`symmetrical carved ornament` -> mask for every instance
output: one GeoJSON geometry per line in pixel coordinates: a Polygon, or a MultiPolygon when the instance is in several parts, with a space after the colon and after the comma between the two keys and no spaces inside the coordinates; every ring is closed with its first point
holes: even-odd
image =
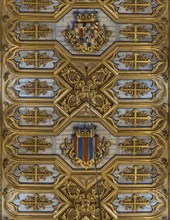
{"type": "Polygon", "coordinates": [[[32,162],[28,164],[29,163],[17,162],[9,163],[9,165],[5,170],[5,174],[6,178],[11,185],[15,188],[17,188],[17,186],[23,187],[25,189],[29,188],[40,189],[46,189],[50,190],[54,187],[58,187],[62,185],[66,180],[67,179],[69,174],[70,174],[69,170],[66,170],[66,168],[64,164],[62,164],[61,159],[58,158],[56,162],[56,157],[52,157],[49,163],[44,164],[39,162],[38,158],[36,162],[35,163],[35,158],[32,158],[32,162]]]}
{"type": "Polygon", "coordinates": [[[154,50],[146,52],[139,50],[135,50],[131,51],[122,49],[121,50],[115,53],[115,51],[112,56],[111,61],[105,61],[110,65],[114,68],[114,69],[120,73],[128,73],[129,76],[133,77],[135,76],[131,73],[133,72],[141,74],[141,70],[143,76],[146,74],[151,73],[155,75],[161,74],[162,72],[167,70],[167,66],[166,62],[167,58],[166,54],[159,51],[154,50]]]}
{"type": "Polygon", "coordinates": [[[152,99],[152,102],[158,103],[158,101],[162,99],[164,97],[165,93],[165,86],[162,80],[147,80],[143,79],[138,80],[134,79],[129,80],[123,79],[115,81],[115,77],[114,79],[109,81],[109,83],[107,83],[105,87],[105,91],[104,91],[107,96],[110,97],[117,99],[119,103],[127,104],[127,107],[130,100],[135,100],[135,102],[146,103],[149,105],[150,100],[152,99]]]}
{"type": "Polygon", "coordinates": [[[99,163],[103,157],[107,155],[109,151],[109,148],[111,144],[110,142],[105,140],[105,138],[99,141],[99,137],[95,134],[95,130],[93,129],[77,129],[73,138],[73,139],[70,144],[66,138],[65,142],[61,144],[61,148],[63,153],[64,154],[70,158],[73,163],[77,166],[81,166],[86,169],[90,168],[90,167],[94,166],[95,162],[99,163]]]}
{"type": "Polygon", "coordinates": [[[132,81],[134,82],[127,83],[122,87],[120,87],[120,91],[124,92],[127,95],[132,95],[134,99],[136,99],[140,96],[138,95],[142,95],[149,92],[151,89],[148,87],[143,83],[137,83],[137,81],[132,81]]]}
{"type": "Polygon", "coordinates": [[[40,106],[38,107],[22,106],[18,107],[16,104],[14,108],[13,104],[12,106],[8,106],[7,113],[8,113],[8,117],[5,120],[5,122],[8,127],[9,123],[12,129],[13,126],[13,128],[30,130],[30,126],[33,130],[42,129],[40,128],[44,129],[48,127],[49,131],[50,130],[56,125],[60,120],[56,112],[54,107],[44,107],[40,106]]]}
{"type": "Polygon", "coordinates": [[[42,152],[51,147],[51,143],[48,143],[44,138],[40,138],[36,136],[35,135],[32,139],[30,138],[29,138],[23,142],[21,143],[20,144],[20,148],[22,148],[27,149],[25,150],[29,152],[30,151],[35,155],[37,155],[40,151],[42,152]]]}
{"type": "Polygon", "coordinates": [[[41,10],[42,9],[44,9],[51,5],[52,5],[52,1],[50,0],[44,0],[46,1],[42,0],[34,0],[36,1],[28,0],[23,0],[22,4],[28,8],[28,9],[30,8],[35,10],[35,12],[37,12],[41,10]]]}
{"type": "Polygon", "coordinates": [[[136,154],[140,154],[144,149],[146,149],[150,148],[150,145],[149,144],[145,142],[146,141],[142,139],[138,139],[134,137],[131,139],[126,139],[123,143],[119,145],[119,147],[125,149],[125,150],[127,153],[131,153],[134,157],[136,154]]]}
{"type": "Polygon", "coordinates": [[[147,168],[142,167],[141,169],[139,166],[134,166],[133,168],[129,168],[127,167],[123,172],[122,171],[120,175],[126,178],[126,180],[130,180],[133,181],[134,184],[136,184],[140,181],[144,181],[145,179],[146,178],[151,176],[151,172],[150,174],[146,169],[147,168]]]}
{"type": "Polygon", "coordinates": [[[166,113],[163,109],[152,107],[154,108],[148,109],[118,109],[116,114],[114,111],[109,115],[112,115],[110,119],[106,118],[108,124],[109,123],[115,126],[115,121],[119,130],[124,130],[126,126],[127,128],[129,127],[134,130],[142,129],[143,130],[157,129],[158,130],[162,129],[162,127],[166,126],[166,113]]]}
{"type": "Polygon", "coordinates": [[[127,67],[129,67],[133,69],[134,70],[138,70],[140,66],[141,67],[145,67],[146,65],[151,63],[151,60],[150,59],[145,56],[147,55],[141,55],[137,53],[132,54],[134,55],[126,55],[126,57],[121,59],[120,58],[120,62],[124,64],[127,67]]]}
{"type": "MultiPolygon", "coordinates": [[[[119,148],[122,149],[125,154],[131,156],[129,157],[136,156],[141,156],[147,152],[150,155],[154,154],[155,150],[158,149],[159,144],[164,145],[164,147],[165,149],[165,146],[160,138],[156,139],[154,138],[156,137],[152,137],[152,138],[148,143],[144,138],[138,137],[134,137],[130,138],[126,138],[123,142],[119,144],[119,148]]],[[[160,149],[159,153],[161,151],[160,149]]]]}
{"type": "Polygon", "coordinates": [[[3,110],[4,122],[3,142],[4,157],[4,176],[9,188],[4,190],[5,209],[10,217],[14,219],[29,219],[94,220],[102,218],[108,220],[122,219],[126,218],[131,220],[153,218],[162,218],[167,211],[166,185],[167,171],[167,135],[165,130],[167,126],[167,85],[162,74],[166,74],[167,67],[166,28],[168,22],[165,12],[167,0],[95,0],[89,1],[79,0],[6,0],[3,9],[8,13],[3,17],[5,37],[7,44],[3,46],[4,54],[4,68],[7,72],[3,76],[4,84],[3,94],[4,100],[3,110]],[[92,128],[94,123],[98,124],[96,130],[92,128]],[[78,123],[79,127],[73,127],[74,123],[78,123]],[[12,13],[13,19],[7,16],[12,13]],[[72,128],[77,128],[74,133],[72,128]]]}
{"type": "MultiPolygon", "coordinates": [[[[37,157],[54,158],[55,156],[55,152],[53,152],[52,147],[52,143],[48,140],[46,136],[41,137],[35,136],[31,136],[27,137],[23,140],[19,139],[23,137],[16,134],[10,134],[12,135],[8,135],[4,143],[5,149],[8,154],[17,158],[22,158],[20,157],[28,158],[37,157]],[[49,151],[50,149],[50,153],[46,154],[44,153],[49,151]]],[[[165,138],[158,135],[157,135],[150,137],[148,141],[145,136],[143,137],[131,137],[127,138],[127,137],[117,145],[117,148],[121,150],[121,153],[118,153],[122,156],[130,157],[130,158],[134,157],[143,158],[154,158],[160,156],[165,152],[167,147],[165,138]]]]}
{"type": "MultiPolygon", "coordinates": [[[[110,12],[119,13],[125,16],[130,13],[135,15],[154,16],[158,16],[165,11],[166,7],[166,1],[154,0],[150,1],[146,0],[124,0],[120,2],[121,1],[115,0],[117,1],[109,0],[99,0],[101,1],[97,2],[99,7],[101,7],[103,3],[110,9],[111,7],[112,11],[110,12]],[[122,10],[119,9],[124,9],[122,13],[122,10]]],[[[68,3],[70,3],[69,6],[72,4],[72,1],[65,0],[61,2],[56,0],[55,1],[49,0],[25,0],[20,3],[16,1],[10,0],[6,2],[7,9],[8,8],[12,13],[16,14],[32,12],[30,13],[42,13],[46,14],[43,12],[52,13],[56,13],[62,10],[63,14],[68,7],[68,3]]]]}
{"type": "Polygon", "coordinates": [[[159,198],[156,193],[159,191],[151,191],[151,193],[148,193],[146,190],[144,193],[144,191],[140,193],[134,192],[128,193],[122,193],[118,194],[116,198],[114,197],[112,202],[113,208],[119,214],[117,215],[122,217],[125,216],[129,218],[129,217],[133,216],[133,218],[137,217],[151,217],[151,213],[153,213],[153,211],[158,215],[160,214],[161,216],[163,209],[164,211],[164,207],[163,203],[165,200],[164,196],[161,193],[159,198]]]}
{"type": "MultiPolygon", "coordinates": [[[[98,219],[100,216],[100,209],[98,208],[98,204],[97,200],[98,200],[97,194],[97,190],[96,186],[94,186],[87,192],[86,192],[79,186],[72,181],[69,180],[64,184],[62,189],[60,189],[69,200],[71,200],[74,205],[68,209],[67,210],[61,217],[62,220],[71,219],[78,220],[83,219],[88,220],[92,219],[93,220],[98,219]]],[[[109,193],[113,192],[114,190],[106,181],[102,180],[99,184],[99,187],[101,195],[101,200],[102,200],[109,195],[109,193]]],[[[112,218],[108,212],[102,207],[101,210],[101,214],[105,219],[109,220],[113,219],[112,218]]]]}
{"type": "Polygon", "coordinates": [[[152,6],[151,3],[150,3],[146,0],[134,0],[136,1],[132,0],[126,0],[119,5],[123,6],[128,12],[130,10],[134,12],[135,14],[139,12],[140,11],[144,11],[147,7],[151,7],[152,6]]]}
{"type": "Polygon", "coordinates": [[[5,1],[6,6],[8,9],[9,10],[16,15],[17,14],[24,13],[28,14],[28,13],[32,14],[43,13],[45,14],[45,12],[48,13],[52,13],[56,12],[56,14],[59,10],[63,10],[64,12],[64,9],[68,8],[67,3],[68,3],[67,0],[66,0],[63,2],[61,2],[57,0],[26,0],[20,1],[14,0],[16,1],[10,0],[6,2],[5,1]]]}
{"type": "Polygon", "coordinates": [[[42,47],[36,46],[36,50],[34,46],[31,50],[25,49],[22,50],[18,48],[11,48],[5,55],[4,59],[4,63],[6,67],[7,70],[11,71],[17,75],[19,71],[24,77],[24,73],[27,77],[29,76],[30,78],[30,73],[34,78],[35,76],[34,72],[45,73],[49,73],[47,74],[53,73],[54,69],[61,65],[65,64],[65,59],[63,59],[61,63],[60,58],[62,57],[57,52],[52,49],[46,49],[42,50],[42,47]]]}
{"type": "Polygon", "coordinates": [[[46,121],[47,120],[52,119],[52,115],[48,114],[46,110],[40,110],[37,108],[33,109],[35,110],[29,110],[24,114],[21,115],[20,118],[26,121],[27,124],[31,124],[30,123],[35,126],[37,126],[41,123],[45,123],[46,121]]]}
{"type": "Polygon", "coordinates": [[[6,189],[4,196],[7,202],[6,209],[16,217],[20,219],[25,218],[29,215],[31,215],[31,217],[36,217],[44,213],[47,218],[51,218],[53,217],[53,213],[55,209],[61,212],[62,211],[68,206],[63,203],[62,202],[62,198],[61,200],[60,196],[56,197],[55,194],[46,192],[38,193],[28,192],[26,191],[22,193],[18,193],[18,192],[14,190],[10,190],[6,189]]]}
{"type": "Polygon", "coordinates": [[[133,41],[137,42],[142,39],[143,39],[148,36],[152,35],[151,32],[147,30],[144,26],[132,25],[134,26],[127,26],[123,31],[119,32],[124,35],[128,38],[133,40],[133,41]]]}
{"type": "Polygon", "coordinates": [[[47,177],[52,176],[52,172],[51,172],[45,167],[41,167],[37,165],[33,166],[35,167],[30,166],[25,169],[21,174],[21,176],[25,177],[28,180],[33,180],[35,184],[39,182],[42,178],[44,181],[47,177]]]}
{"type": "Polygon", "coordinates": [[[24,86],[21,87],[21,90],[23,90],[27,93],[26,94],[30,95],[28,94],[34,94],[36,98],[37,97],[41,94],[46,94],[47,91],[52,90],[52,86],[49,86],[46,81],[41,82],[37,79],[35,79],[34,82],[27,81],[29,82],[24,86]]]}
{"type": "Polygon", "coordinates": [[[111,31],[107,29],[104,25],[103,29],[99,26],[99,22],[97,20],[95,12],[93,13],[82,13],[76,14],[76,19],[77,19],[72,28],[68,26],[66,30],[63,31],[63,35],[64,35],[67,42],[71,44],[74,48],[76,50],[79,52],[84,53],[93,53],[97,51],[99,51],[103,44],[107,43],[107,41],[110,35],[111,35],[111,31]]]}
{"type": "Polygon", "coordinates": [[[150,201],[149,201],[143,196],[138,196],[135,194],[131,197],[126,197],[124,200],[120,201],[120,205],[125,207],[126,210],[130,209],[131,210],[134,212],[138,212],[137,211],[139,208],[142,209],[148,205],[150,205],[150,201]]]}
{"type": "Polygon", "coordinates": [[[122,120],[127,124],[130,123],[132,123],[134,127],[136,127],[141,124],[143,124],[148,121],[151,121],[151,116],[147,115],[148,114],[144,111],[139,111],[136,109],[132,110],[134,111],[128,111],[123,115],[119,118],[122,120]]]}
{"type": "Polygon", "coordinates": [[[116,1],[110,0],[105,0],[106,4],[108,4],[109,9],[112,9],[114,13],[117,13],[125,17],[129,14],[133,14],[135,16],[139,16],[146,17],[144,16],[153,17],[151,16],[156,17],[160,15],[165,12],[166,8],[166,1],[154,0],[148,1],[150,0],[125,0],[121,1],[117,0],[116,1]]]}
{"type": "Polygon", "coordinates": [[[140,43],[145,44],[145,40],[149,44],[156,45],[164,41],[164,34],[165,30],[163,26],[158,22],[143,24],[132,24],[128,25],[125,23],[121,23],[113,22],[108,28],[104,21],[108,18],[104,19],[102,17],[96,21],[91,21],[100,12],[99,10],[94,12],[90,11],[83,12],[74,10],[72,12],[73,22],[70,21],[69,25],[65,21],[67,18],[67,14],[63,19],[64,26],[60,33],[56,33],[56,29],[60,29],[62,21],[60,19],[57,23],[52,22],[48,23],[40,22],[35,21],[31,22],[29,20],[24,22],[20,19],[12,19],[8,24],[8,30],[7,28],[6,33],[11,43],[19,44],[21,43],[25,45],[29,43],[36,45],[37,39],[42,46],[45,40],[48,45],[54,45],[54,41],[57,44],[56,49],[58,49],[58,41],[60,44],[60,39],[64,38],[65,40],[61,42],[62,46],[72,54],[77,54],[86,56],[89,55],[102,54],[100,50],[106,51],[110,46],[114,47],[114,43],[116,42],[116,38],[114,32],[116,32],[117,37],[121,43],[128,42],[140,43]],[[74,22],[74,17],[82,17],[82,22],[74,22]],[[103,24],[103,28],[99,27],[99,22],[103,24]]]}
{"type": "Polygon", "coordinates": [[[37,69],[41,66],[46,66],[47,63],[53,60],[51,57],[50,57],[45,53],[41,53],[41,54],[37,51],[36,51],[32,53],[29,53],[25,56],[21,58],[22,62],[26,63],[27,66],[31,66],[30,65],[35,67],[35,69],[37,69]]]}
{"type": "Polygon", "coordinates": [[[52,204],[52,200],[51,202],[45,195],[40,196],[39,194],[35,194],[34,196],[27,196],[26,199],[21,201],[21,205],[24,205],[26,208],[27,209],[33,208],[34,212],[38,212],[41,209],[45,209],[46,207],[47,206],[52,204]]]}
{"type": "Polygon", "coordinates": [[[141,188],[145,189],[147,186],[147,188],[160,187],[163,183],[164,182],[163,177],[166,176],[166,170],[164,166],[161,165],[163,164],[157,163],[151,163],[148,161],[145,163],[136,163],[138,162],[132,163],[127,162],[125,163],[113,161],[105,170],[106,174],[106,178],[108,178],[114,186],[117,185],[123,189],[127,189],[127,187],[132,189],[136,188],[137,189],[141,188]]]}
{"type": "Polygon", "coordinates": [[[19,103],[17,102],[23,101],[24,103],[25,99],[27,99],[27,103],[33,103],[33,102],[37,103],[38,99],[41,99],[44,103],[47,102],[54,103],[53,99],[56,94],[60,89],[60,83],[55,80],[51,78],[22,78],[10,77],[10,78],[6,80],[5,91],[6,92],[9,99],[9,100],[19,103]]]}
{"type": "Polygon", "coordinates": [[[71,88],[73,88],[64,98],[62,95],[62,99],[57,97],[57,100],[59,99],[59,101],[57,101],[57,105],[58,106],[63,110],[68,113],[71,113],[83,104],[86,103],[90,104],[98,111],[103,114],[110,110],[114,104],[114,103],[110,101],[110,99],[105,96],[101,89],[109,80],[110,79],[115,77],[113,73],[107,68],[103,66],[102,66],[96,71],[89,76],[85,76],[81,73],[71,66],[66,66],[60,73],[60,77],[64,79],[66,83],[68,83],[71,88]]]}
{"type": "Polygon", "coordinates": [[[32,39],[34,40],[38,40],[42,37],[45,37],[52,32],[52,29],[50,28],[46,25],[42,25],[38,23],[36,23],[32,25],[27,25],[27,27],[22,29],[21,32],[22,33],[27,36],[27,37],[32,39]]]}

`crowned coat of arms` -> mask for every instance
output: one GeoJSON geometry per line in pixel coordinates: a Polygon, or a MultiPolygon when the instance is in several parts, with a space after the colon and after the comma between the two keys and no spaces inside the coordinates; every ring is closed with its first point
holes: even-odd
{"type": "Polygon", "coordinates": [[[70,143],[69,144],[68,139],[65,139],[65,142],[61,144],[61,149],[64,155],[68,156],[75,165],[78,166],[82,167],[86,169],[94,165],[95,161],[95,159],[98,164],[100,162],[102,158],[108,154],[109,148],[111,144],[110,142],[105,140],[105,138],[104,138],[100,141],[98,135],[94,134],[94,129],[88,129],[84,128],[86,129],[77,129],[70,143]]]}
{"type": "Polygon", "coordinates": [[[96,17],[96,12],[93,12],[89,13],[76,13],[76,22],[74,22],[73,27],[68,26],[62,33],[65,37],[66,41],[72,45],[76,51],[84,53],[93,53],[99,51],[99,50],[102,46],[102,45],[106,43],[108,39],[111,34],[111,31],[106,29],[106,25],[103,25],[103,29],[100,27],[96,17]]]}

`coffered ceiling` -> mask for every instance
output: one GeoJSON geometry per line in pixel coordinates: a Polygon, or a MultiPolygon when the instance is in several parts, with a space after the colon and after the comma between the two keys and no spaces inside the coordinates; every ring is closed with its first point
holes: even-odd
{"type": "Polygon", "coordinates": [[[2,162],[3,168],[2,177],[3,204],[2,219],[17,220],[21,219],[28,220],[32,219],[51,220],[116,220],[134,219],[163,220],[168,219],[168,123],[168,0],[3,0],[1,9],[2,17],[1,21],[2,41],[2,102],[3,106],[2,119],[2,162]]]}

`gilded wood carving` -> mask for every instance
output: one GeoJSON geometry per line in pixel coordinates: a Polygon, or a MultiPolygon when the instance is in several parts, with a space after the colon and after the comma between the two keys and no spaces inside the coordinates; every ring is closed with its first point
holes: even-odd
{"type": "Polygon", "coordinates": [[[162,0],[30,0],[4,0],[2,17],[3,39],[2,97],[3,109],[3,148],[3,190],[4,202],[2,219],[27,220],[47,219],[70,220],[91,220],[100,219],[100,214],[105,220],[144,219],[157,220],[168,219],[168,168],[168,71],[168,46],[167,42],[168,16],[168,0],[162,0]],[[97,167],[98,185],[96,181],[95,162],[97,167]],[[98,203],[98,191],[100,195],[100,207],[98,203]]]}

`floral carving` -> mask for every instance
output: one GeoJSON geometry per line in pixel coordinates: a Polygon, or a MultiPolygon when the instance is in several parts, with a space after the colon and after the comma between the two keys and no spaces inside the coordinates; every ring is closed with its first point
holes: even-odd
{"type": "Polygon", "coordinates": [[[82,104],[86,102],[89,103],[100,112],[102,113],[106,113],[111,107],[112,106],[110,100],[101,92],[100,88],[111,78],[112,74],[110,70],[103,66],[90,76],[81,76],[79,72],[74,68],[70,66],[68,66],[61,71],[61,75],[64,79],[73,89],[63,100],[59,102],[59,103],[63,110],[69,113],[70,113],[82,104]]]}
{"type": "Polygon", "coordinates": [[[33,109],[35,110],[29,110],[25,113],[27,114],[23,114],[19,117],[22,119],[26,121],[26,123],[30,124],[28,123],[30,123],[34,125],[34,126],[38,126],[41,123],[45,123],[46,121],[47,120],[52,119],[52,115],[47,113],[47,111],[45,110],[41,110],[38,108],[33,109]]]}
{"type": "Polygon", "coordinates": [[[52,29],[48,27],[49,26],[42,24],[44,25],[38,24],[40,23],[36,23],[31,25],[29,24],[24,28],[20,31],[23,34],[27,37],[33,39],[33,40],[37,40],[41,38],[45,38],[47,36],[51,33],[52,33],[52,29]]]}
{"type": "MultiPolygon", "coordinates": [[[[100,213],[104,219],[109,220],[113,220],[113,217],[110,217],[110,216],[103,208],[99,209],[98,204],[98,199],[97,188],[98,187],[94,186],[87,192],[83,191],[83,189],[73,182],[71,181],[67,181],[64,185],[61,190],[64,195],[71,200],[74,205],[74,206],[71,207],[67,209],[61,217],[62,220],[72,219],[73,220],[95,220],[100,218],[100,213]]],[[[100,183],[99,181],[99,187],[101,199],[103,199],[113,190],[109,184],[105,181],[101,181],[100,183]]]]}
{"type": "Polygon", "coordinates": [[[45,209],[46,207],[47,206],[52,205],[52,201],[49,200],[46,196],[47,195],[42,195],[36,194],[33,196],[27,196],[27,198],[26,199],[21,201],[21,205],[23,205],[28,209],[33,208],[34,212],[38,212],[41,209],[45,209]]]}

